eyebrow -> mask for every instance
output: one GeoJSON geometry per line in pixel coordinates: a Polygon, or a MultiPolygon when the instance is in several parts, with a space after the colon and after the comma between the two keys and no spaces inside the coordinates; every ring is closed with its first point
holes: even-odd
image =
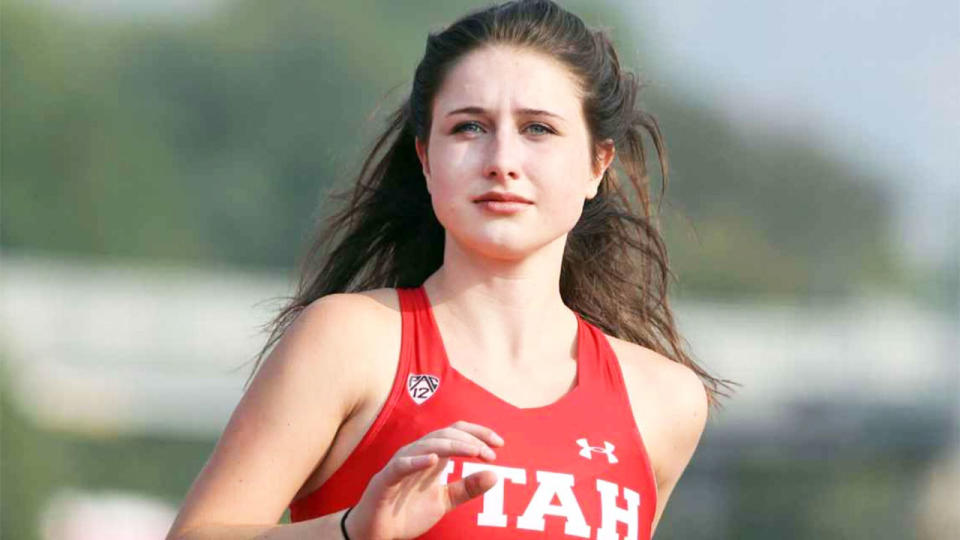
{"type": "MultiPolygon", "coordinates": [[[[561,116],[546,110],[527,108],[517,109],[516,112],[528,115],[540,115],[552,117],[562,120],[565,119],[561,116]]],[[[446,116],[462,113],[471,114],[486,114],[489,112],[481,107],[473,106],[469,106],[449,111],[446,116]]]]}

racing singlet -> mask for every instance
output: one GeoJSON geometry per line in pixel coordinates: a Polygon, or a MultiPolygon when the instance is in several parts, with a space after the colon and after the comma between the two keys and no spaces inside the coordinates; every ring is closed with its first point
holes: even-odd
{"type": "Polygon", "coordinates": [[[656,480],[641,436],[634,419],[618,361],[603,332],[577,315],[577,381],[575,387],[551,405],[523,409],[510,404],[463,375],[449,364],[426,292],[421,288],[398,288],[402,322],[401,352],[392,389],[376,419],[341,467],[316,490],[289,505],[292,523],[333,513],[357,503],[370,478],[383,468],[400,447],[460,419],[486,426],[503,436],[505,445],[493,448],[498,455],[492,463],[480,458],[453,456],[439,477],[441,483],[451,483],[485,468],[495,471],[500,481],[487,492],[453,509],[420,538],[431,539],[473,538],[494,539],[548,538],[649,539],[657,502],[656,480]]]}

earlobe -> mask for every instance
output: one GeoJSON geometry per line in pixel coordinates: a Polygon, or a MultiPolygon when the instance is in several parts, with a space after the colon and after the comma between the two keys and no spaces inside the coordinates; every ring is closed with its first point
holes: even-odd
{"type": "Polygon", "coordinates": [[[421,164],[423,174],[425,178],[429,180],[430,175],[428,158],[426,145],[417,137],[415,140],[415,147],[418,158],[421,164]]]}
{"type": "Polygon", "coordinates": [[[598,149],[596,160],[594,164],[593,171],[595,175],[589,183],[586,199],[591,199],[595,197],[598,192],[599,186],[603,179],[607,170],[611,164],[615,155],[615,148],[611,139],[607,139],[598,149]]]}
{"type": "Polygon", "coordinates": [[[594,172],[600,178],[602,178],[605,172],[612,163],[615,156],[616,150],[612,139],[606,139],[598,148],[594,172]]]}
{"type": "Polygon", "coordinates": [[[588,200],[593,199],[597,195],[600,182],[603,180],[594,180],[590,182],[586,198],[588,200]]]}

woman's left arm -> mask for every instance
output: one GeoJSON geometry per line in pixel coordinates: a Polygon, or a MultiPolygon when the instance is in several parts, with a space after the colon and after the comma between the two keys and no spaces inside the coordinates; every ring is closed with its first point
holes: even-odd
{"type": "Polygon", "coordinates": [[[659,387],[663,389],[660,402],[663,406],[659,420],[663,421],[663,433],[667,451],[661,453],[660,461],[656,467],[658,477],[657,506],[651,530],[651,538],[655,531],[669,497],[692,457],[697,447],[705,426],[708,415],[708,404],[705,386],[693,370],[681,364],[670,362],[671,366],[664,370],[664,384],[659,387]]]}

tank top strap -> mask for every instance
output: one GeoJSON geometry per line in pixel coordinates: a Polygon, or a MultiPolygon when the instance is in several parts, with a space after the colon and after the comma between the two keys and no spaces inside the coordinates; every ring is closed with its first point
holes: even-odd
{"type": "MultiPolygon", "coordinates": [[[[428,301],[421,287],[397,288],[402,318],[402,331],[401,364],[405,364],[407,376],[417,377],[423,375],[442,376],[446,371],[442,341],[430,318],[428,301]]],[[[415,384],[423,381],[412,381],[415,384]]],[[[427,378],[426,383],[431,382],[427,378]]]]}
{"type": "Polygon", "coordinates": [[[581,327],[579,335],[583,343],[578,347],[580,361],[579,372],[583,377],[581,383],[595,392],[590,392],[591,395],[600,395],[613,396],[617,394],[626,395],[626,388],[618,360],[606,336],[601,329],[577,314],[581,327]]]}

